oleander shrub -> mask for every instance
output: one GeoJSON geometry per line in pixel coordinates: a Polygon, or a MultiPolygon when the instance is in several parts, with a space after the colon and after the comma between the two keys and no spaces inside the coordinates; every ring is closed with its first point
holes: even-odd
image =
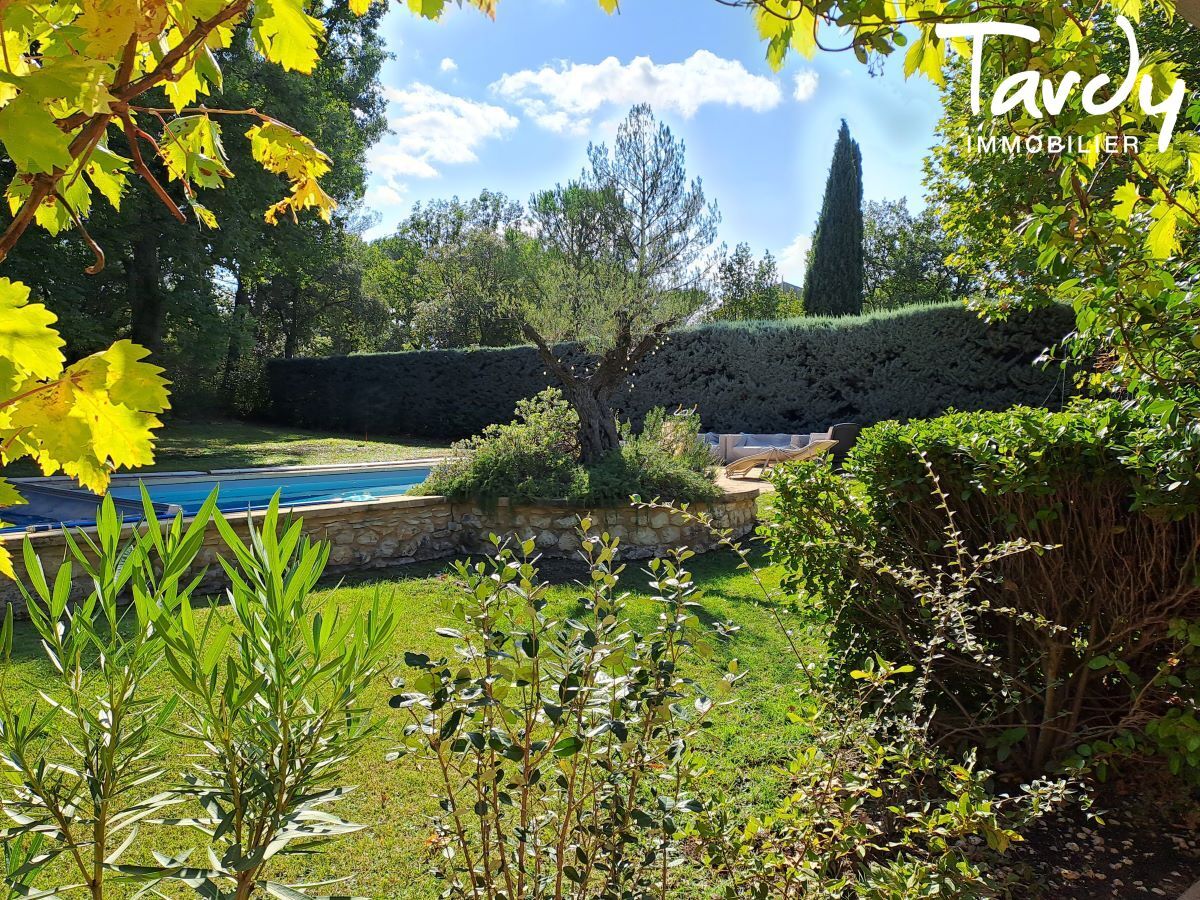
{"type": "Polygon", "coordinates": [[[416,494],[440,494],[456,499],[472,499],[490,503],[502,497],[518,501],[565,499],[585,504],[612,505],[625,503],[632,494],[686,502],[713,500],[719,496],[708,451],[699,441],[699,417],[686,411],[668,416],[662,409],[650,411],[638,433],[627,422],[621,425],[622,447],[589,468],[580,462],[577,415],[557,390],[551,388],[517,404],[517,418],[509,424],[487,426],[479,435],[454,444],[447,459],[436,466],[425,481],[410,490],[416,494]]]}
{"type": "Polygon", "coordinates": [[[986,747],[996,762],[1032,773],[1073,758],[1091,759],[1103,775],[1111,755],[1138,747],[1158,734],[1186,747],[1177,734],[1181,708],[1190,709],[1195,695],[1188,660],[1200,629],[1186,627],[1200,619],[1200,519],[1195,488],[1163,474],[1196,448],[1164,447],[1164,435],[1151,419],[1115,402],[1080,402],[1061,412],[1021,407],[1001,412],[955,413],[929,421],[879,424],[863,432],[840,477],[819,463],[780,468],[773,525],[768,529],[774,557],[786,567],[793,582],[815,588],[836,617],[838,646],[870,645],[891,658],[907,658],[926,638],[940,611],[911,586],[912,571],[929,572],[935,582],[957,569],[979,567],[981,558],[961,549],[1023,539],[1032,550],[989,561],[990,576],[973,585],[972,604],[983,612],[970,640],[949,641],[934,662],[939,712],[936,725],[945,742],[986,747]]]}
{"type": "MultiPolygon", "coordinates": [[[[661,348],[643,361],[615,402],[621,417],[639,424],[651,408],[695,408],[708,431],[813,433],[839,421],[869,424],[883,420],[935,416],[949,409],[1000,409],[1017,404],[1059,404],[1070,381],[1062,370],[1035,365],[1035,360],[1074,328],[1071,310],[1057,306],[1015,315],[1004,323],[987,324],[961,305],[948,304],[851,317],[720,323],[672,331],[661,348]]],[[[555,383],[531,346],[499,349],[444,350],[271,361],[268,372],[270,401],[266,414],[288,424],[364,434],[395,434],[458,439],[479,433],[487,425],[511,421],[518,402],[555,383]]],[[[583,359],[579,349],[563,345],[560,352],[573,364],[583,359]]]]}
{"type": "MultiPolygon", "coordinates": [[[[328,558],[329,544],[304,538],[302,521],[281,516],[277,495],[244,541],[216,508],[216,490],[186,524],[182,513],[161,521],[143,488],[143,519],[124,523],[109,497],[100,506],[94,529],[65,530],[68,556],[51,578],[27,537],[23,546],[26,578],[18,584],[47,663],[35,692],[0,679],[0,753],[7,772],[0,784],[0,845],[4,860],[2,895],[8,898],[182,896],[244,900],[253,897],[304,899],[314,884],[281,884],[279,863],[285,855],[311,855],[339,837],[365,827],[337,816],[338,801],[352,789],[337,784],[345,762],[374,731],[365,691],[385,667],[396,618],[380,594],[334,611],[314,591],[328,558]],[[191,574],[213,519],[229,556],[217,558],[230,582],[227,611],[195,596],[202,579],[191,574]],[[199,834],[202,848],[169,855],[184,828],[199,834]],[[72,572],[85,576],[86,595],[72,598],[72,572]],[[174,685],[166,690],[151,683],[151,674],[166,670],[174,685]],[[163,754],[160,743],[170,736],[179,742],[172,755],[163,754]],[[131,849],[146,860],[135,862],[124,855],[131,849]]],[[[13,654],[13,607],[10,603],[0,629],[3,663],[13,654]]]]}

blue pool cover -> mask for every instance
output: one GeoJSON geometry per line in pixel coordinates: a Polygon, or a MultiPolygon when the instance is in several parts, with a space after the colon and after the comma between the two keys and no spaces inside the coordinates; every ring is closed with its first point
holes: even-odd
{"type": "MultiPolygon", "coordinates": [[[[429,468],[402,468],[303,474],[272,473],[228,475],[173,481],[155,478],[146,482],[153,502],[181,506],[186,515],[195,513],[214,488],[219,486],[218,507],[225,512],[242,512],[266,507],[275,493],[280,492],[282,506],[375,500],[404,494],[412,487],[426,479],[429,468]]],[[[111,487],[110,493],[114,498],[137,499],[140,495],[137,484],[111,487]]]]}
{"type": "MultiPolygon", "coordinates": [[[[429,472],[428,467],[397,467],[301,474],[276,471],[225,473],[175,478],[155,476],[146,479],[145,484],[158,514],[170,514],[181,508],[186,516],[197,512],[214,488],[219,487],[218,506],[225,513],[236,513],[265,508],[275,493],[280,492],[282,506],[377,500],[404,494],[413,486],[425,480],[429,472]]],[[[93,524],[100,499],[84,490],[24,483],[16,485],[28,503],[0,510],[0,521],[7,523],[4,532],[93,524]]],[[[128,521],[142,519],[139,482],[111,486],[109,493],[117,504],[118,512],[128,521]]]]}
{"type": "MultiPolygon", "coordinates": [[[[33,531],[59,528],[63,525],[87,525],[95,522],[101,498],[89,491],[57,484],[23,482],[16,485],[26,502],[19,505],[0,509],[0,522],[6,523],[0,531],[33,531]]],[[[144,513],[140,499],[135,500],[114,498],[114,505],[118,514],[125,520],[142,520],[144,513]]],[[[160,516],[173,515],[178,509],[154,502],[155,513],[160,516]]]]}

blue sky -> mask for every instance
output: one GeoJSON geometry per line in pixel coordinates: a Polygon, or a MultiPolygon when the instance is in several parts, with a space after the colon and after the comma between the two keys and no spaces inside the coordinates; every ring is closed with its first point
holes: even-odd
{"type": "Polygon", "coordinates": [[[623,0],[619,15],[605,15],[594,0],[501,0],[495,22],[473,10],[449,7],[441,22],[425,22],[394,4],[383,27],[393,57],[382,72],[392,132],[370,152],[371,179],[365,205],[379,219],[370,236],[391,232],[415,201],[455,195],[466,198],[488,187],[525,202],[533,191],[576,176],[584,164],[587,142],[609,140],[631,104],[646,100],[686,143],[689,173],[702,178],[707,195],[718,202],[722,215],[720,238],[730,245],[747,240],[757,253],[771,249],[786,280],[800,281],[804,249],[816,219],[839,120],[844,117],[862,148],[866,199],[907,197],[919,206],[921,166],[940,108],[935,87],[918,79],[903,81],[899,58],[889,62],[883,75],[875,78],[847,54],[823,54],[808,62],[796,56],[780,73],[771,72],[749,14],[708,0],[623,0]]]}

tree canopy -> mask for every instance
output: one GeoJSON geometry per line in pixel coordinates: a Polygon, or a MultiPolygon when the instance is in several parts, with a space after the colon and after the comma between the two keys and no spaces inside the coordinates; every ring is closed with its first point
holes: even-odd
{"type": "MultiPolygon", "coordinates": [[[[362,284],[367,258],[355,233],[363,224],[355,211],[366,185],[366,150],[386,129],[378,72],[385,55],[378,29],[384,10],[379,5],[358,17],[342,6],[325,9],[325,49],[311,76],[286,71],[262,58],[254,48],[248,23],[237,25],[229,46],[216,54],[223,71],[220,105],[274,110],[319,142],[333,166],[324,186],[339,205],[327,223],[315,215],[270,225],[262,214],[278,193],[278,178],[254,165],[249,140],[235,131],[224,142],[231,170],[240,173],[221,190],[206,191],[205,202],[221,222],[215,230],[176,221],[145,183],[134,179],[118,210],[100,203],[86,221],[89,232],[107,256],[103,272],[85,274],[87,250],[72,230],[52,235],[39,228],[28,232],[6,261],[6,269],[29,286],[34,297],[59,316],[68,355],[91,352],[125,336],[150,349],[177,382],[173,405],[181,412],[218,409],[240,412],[255,405],[263,357],[377,349],[390,335],[389,313],[362,284]],[[50,254],[66,264],[45,266],[50,254]]],[[[112,149],[127,154],[125,136],[115,134],[112,149]]],[[[156,159],[146,163],[164,181],[167,175],[156,159]]],[[[0,156],[0,170],[11,171],[12,161],[0,156]]]]}
{"type": "Polygon", "coordinates": [[[619,126],[613,147],[589,146],[589,167],[578,180],[535,195],[529,203],[537,264],[530,267],[530,290],[522,309],[523,333],[535,346],[580,416],[583,461],[593,462],[620,446],[610,399],[640,361],[658,345],[667,330],[702,305],[707,255],[713,246],[719,215],[715,206],[707,201],[700,180],[687,178],[684,144],[656,119],[648,105],[638,105],[619,126]],[[553,345],[560,341],[582,342],[594,359],[577,367],[558,357],[553,345]]]}
{"type": "Polygon", "coordinates": [[[864,207],[864,279],[863,306],[867,312],[899,308],[905,306],[965,300],[975,288],[973,280],[960,269],[949,264],[948,259],[960,249],[942,228],[940,210],[931,204],[917,214],[909,210],[906,198],[895,201],[870,201],[864,207]]]}
{"type": "Polygon", "coordinates": [[[714,286],[717,304],[705,317],[711,321],[770,320],[799,316],[804,312],[798,293],[782,283],[774,257],[767,251],[760,261],[755,261],[749,245],[743,242],[735,247],[733,253],[724,255],[718,264],[714,286]]]}

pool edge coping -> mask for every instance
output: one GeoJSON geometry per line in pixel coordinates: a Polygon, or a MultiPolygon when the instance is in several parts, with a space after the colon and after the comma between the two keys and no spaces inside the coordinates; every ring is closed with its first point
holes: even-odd
{"type": "MultiPolygon", "coordinates": [[[[284,516],[297,516],[309,521],[318,520],[330,514],[343,514],[349,511],[380,510],[403,508],[416,508],[453,503],[447,497],[440,495],[399,495],[375,500],[345,501],[334,503],[321,503],[299,504],[279,507],[279,513],[284,516]]],[[[11,544],[22,544],[27,536],[32,543],[45,543],[55,539],[61,540],[63,528],[48,528],[43,530],[29,531],[0,532],[0,546],[11,544]]],[[[266,509],[257,509],[247,512],[240,512],[224,515],[228,521],[236,523],[249,518],[257,521],[266,513],[266,509]]],[[[122,535],[127,534],[140,527],[143,521],[130,519],[122,523],[122,535]]],[[[72,532],[91,534],[96,533],[96,524],[69,526],[72,532]]],[[[183,514],[183,522],[189,522],[194,519],[195,515],[183,514]]]]}
{"type": "MultiPolygon", "coordinates": [[[[121,487],[146,482],[171,480],[181,482],[208,480],[216,476],[234,476],[228,480],[238,480],[271,475],[333,474],[342,470],[347,473],[412,468],[429,468],[446,458],[441,456],[355,463],[334,463],[286,466],[249,467],[229,469],[169,471],[171,472],[117,473],[110,478],[110,485],[121,487]]],[[[62,484],[77,485],[74,479],[65,475],[33,476],[9,479],[12,484],[40,484],[51,486],[62,484]]]]}

